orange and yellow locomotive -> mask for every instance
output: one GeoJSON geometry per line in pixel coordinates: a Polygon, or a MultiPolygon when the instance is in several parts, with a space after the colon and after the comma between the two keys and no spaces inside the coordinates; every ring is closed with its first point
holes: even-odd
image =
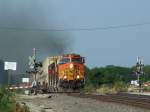
{"type": "Polygon", "coordinates": [[[84,86],[84,62],[85,62],[83,57],[79,56],[81,55],[73,54],[67,54],[69,55],[64,55],[60,60],[58,66],[57,64],[58,68],[59,84],[61,87],[68,88],[79,88],[84,86]]]}
{"type": "Polygon", "coordinates": [[[53,91],[50,89],[55,88],[64,88],[79,89],[83,87],[84,87],[85,78],[84,73],[85,75],[84,64],[85,62],[84,57],[81,56],[77,54],[65,54],[67,55],[57,56],[52,56],[47,58],[43,63],[43,68],[42,66],[43,71],[42,74],[38,74],[37,77],[37,81],[42,85],[47,85],[45,86],[49,91],[53,91]]]}

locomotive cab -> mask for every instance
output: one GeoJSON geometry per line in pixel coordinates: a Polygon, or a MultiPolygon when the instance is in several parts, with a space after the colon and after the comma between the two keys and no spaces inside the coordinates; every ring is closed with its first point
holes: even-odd
{"type": "Polygon", "coordinates": [[[68,54],[70,55],[66,55],[61,58],[63,59],[60,59],[58,66],[58,70],[59,70],[58,74],[59,74],[60,85],[66,88],[67,87],[74,88],[78,88],[76,87],[81,88],[79,87],[83,86],[84,82],[84,57],[79,56],[81,55],[72,54],[68,54]]]}

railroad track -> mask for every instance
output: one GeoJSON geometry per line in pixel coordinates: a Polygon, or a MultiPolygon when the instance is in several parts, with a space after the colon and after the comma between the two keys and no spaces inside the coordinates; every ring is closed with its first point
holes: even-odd
{"type": "Polygon", "coordinates": [[[149,109],[150,109],[150,96],[139,95],[123,94],[113,94],[103,95],[87,94],[79,94],[73,93],[71,94],[67,94],[69,95],[82,98],[89,98],[101,101],[108,102],[118,103],[128,105],[142,108],[149,109]]]}

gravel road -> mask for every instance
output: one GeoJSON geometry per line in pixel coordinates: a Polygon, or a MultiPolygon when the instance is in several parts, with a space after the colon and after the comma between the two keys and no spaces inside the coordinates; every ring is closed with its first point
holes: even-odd
{"type": "Polygon", "coordinates": [[[25,102],[29,107],[31,111],[32,112],[150,112],[150,110],[147,110],[135,107],[132,107],[124,105],[111,103],[97,101],[92,99],[82,98],[78,98],[70,96],[68,96],[65,94],[52,94],[48,95],[44,95],[30,96],[20,95],[18,99],[19,102],[25,102]],[[48,96],[51,96],[49,99],[48,96]]]}

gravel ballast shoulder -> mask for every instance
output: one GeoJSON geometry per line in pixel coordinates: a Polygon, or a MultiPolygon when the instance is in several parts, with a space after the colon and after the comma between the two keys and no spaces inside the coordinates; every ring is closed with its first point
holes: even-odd
{"type": "Polygon", "coordinates": [[[29,96],[21,96],[19,100],[21,100],[26,103],[29,107],[31,111],[32,112],[150,112],[150,110],[143,109],[135,107],[128,106],[120,104],[111,103],[103,102],[91,99],[85,98],[80,98],[69,96],[68,96],[65,94],[52,94],[52,97],[50,98],[48,98],[48,95],[29,96]]]}

